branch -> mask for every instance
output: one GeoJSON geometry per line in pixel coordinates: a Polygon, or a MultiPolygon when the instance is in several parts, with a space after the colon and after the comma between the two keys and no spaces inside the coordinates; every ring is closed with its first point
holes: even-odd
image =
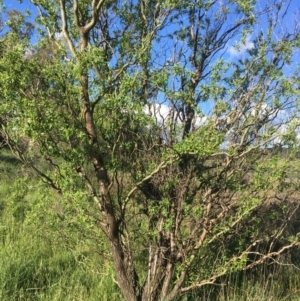
{"type": "Polygon", "coordinates": [[[83,172],[81,168],[79,168],[76,170],[79,176],[84,180],[85,184],[89,190],[91,195],[92,196],[94,201],[102,213],[103,210],[103,207],[101,203],[100,199],[92,185],[92,184],[84,172],[83,172]]]}
{"type": "MultiPolygon", "coordinates": [[[[37,4],[34,0],[30,0],[31,3],[34,4],[39,12],[40,16],[43,21],[45,21],[42,11],[39,4],[37,4]]],[[[52,39],[53,37],[53,32],[52,34],[48,26],[46,26],[46,22],[44,22],[45,24],[46,29],[48,33],[49,38],[52,39]]]]}
{"type": "Polygon", "coordinates": [[[62,191],[60,187],[54,183],[53,179],[52,179],[42,172],[31,163],[27,160],[23,153],[16,144],[11,139],[7,131],[3,126],[1,131],[5,134],[5,138],[6,142],[14,156],[22,162],[27,165],[35,171],[41,178],[41,179],[57,192],[62,195],[62,191]]]}
{"type": "Polygon", "coordinates": [[[78,13],[78,1],[76,0],[74,0],[73,11],[74,9],[74,15],[75,25],[78,27],[76,28],[80,28],[80,25],[78,13]]]}
{"type": "Polygon", "coordinates": [[[131,197],[135,192],[135,191],[139,189],[139,187],[143,185],[145,182],[149,180],[156,174],[161,170],[165,168],[169,164],[173,163],[180,158],[176,157],[175,157],[173,161],[169,162],[170,161],[165,161],[161,162],[157,168],[150,174],[143,179],[135,185],[135,187],[131,189],[131,190],[128,194],[124,202],[124,205],[123,210],[124,208],[131,197]]]}
{"type": "MultiPolygon", "coordinates": [[[[277,257],[286,251],[292,248],[300,246],[300,242],[294,242],[290,244],[290,245],[282,247],[279,251],[275,252],[272,252],[265,255],[258,252],[243,252],[240,256],[236,257],[235,257],[230,260],[225,264],[223,269],[219,272],[207,279],[193,284],[189,286],[181,288],[179,293],[183,293],[189,291],[208,285],[214,284],[216,280],[222,276],[226,275],[229,272],[228,267],[233,263],[244,258],[247,255],[255,254],[263,257],[260,259],[246,266],[243,270],[247,270],[254,267],[254,266],[262,264],[268,259],[270,259],[275,262],[279,264],[281,264],[273,257],[277,257]]],[[[252,243],[248,249],[254,245],[252,243]]],[[[293,265],[291,264],[291,266],[295,266],[293,265]]],[[[294,267],[298,269],[300,268],[294,267]]]]}
{"type": "MultiPolygon", "coordinates": [[[[62,32],[65,38],[68,45],[69,49],[75,59],[76,56],[76,53],[75,48],[71,39],[69,35],[67,21],[66,11],[65,4],[65,0],[60,0],[60,6],[62,22],[62,32]]],[[[75,4],[74,5],[75,7],[75,4]]]]}
{"type": "Polygon", "coordinates": [[[93,0],[92,3],[92,16],[91,20],[88,24],[84,26],[84,32],[87,33],[95,26],[97,19],[99,15],[100,10],[103,5],[105,1],[106,0],[100,0],[97,5],[96,2],[96,0],[93,0]]]}
{"type": "Polygon", "coordinates": [[[273,257],[277,257],[286,251],[292,248],[300,246],[300,242],[294,242],[290,244],[281,248],[279,251],[275,252],[271,252],[267,254],[263,254],[259,252],[245,252],[240,256],[239,257],[246,255],[250,255],[254,254],[260,256],[262,257],[260,259],[253,262],[245,267],[244,268],[243,270],[247,270],[252,268],[263,263],[268,259],[270,259],[277,263],[280,263],[273,257]]]}

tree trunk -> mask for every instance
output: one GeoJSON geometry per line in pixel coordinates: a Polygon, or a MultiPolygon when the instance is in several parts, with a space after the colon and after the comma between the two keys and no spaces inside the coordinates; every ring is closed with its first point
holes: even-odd
{"type": "MultiPolygon", "coordinates": [[[[84,118],[85,128],[92,145],[92,152],[91,157],[99,187],[99,191],[102,199],[102,214],[104,215],[106,224],[106,231],[110,244],[115,271],[118,285],[124,296],[127,301],[139,301],[140,297],[136,296],[136,289],[129,279],[124,261],[124,255],[119,236],[119,224],[116,219],[113,207],[113,202],[109,192],[109,177],[99,150],[98,139],[94,124],[93,115],[91,108],[89,96],[88,75],[84,70],[81,77],[82,99],[83,116],[84,118]]],[[[83,32],[81,43],[81,52],[87,47],[88,43],[87,35],[83,32]]]]}
{"type": "Polygon", "coordinates": [[[189,103],[186,108],[186,118],[184,126],[183,139],[188,135],[190,131],[192,126],[192,122],[194,117],[195,112],[191,105],[189,103]]]}

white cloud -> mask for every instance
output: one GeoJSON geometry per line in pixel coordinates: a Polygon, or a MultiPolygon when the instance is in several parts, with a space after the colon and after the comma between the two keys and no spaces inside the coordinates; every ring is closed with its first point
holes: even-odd
{"type": "Polygon", "coordinates": [[[155,118],[158,124],[166,121],[170,116],[171,111],[170,107],[167,106],[163,104],[152,103],[145,106],[144,109],[145,114],[150,115],[150,116],[155,118]]]}
{"type": "MultiPolygon", "coordinates": [[[[153,103],[146,105],[144,108],[144,113],[152,117],[156,120],[157,124],[161,124],[169,120],[172,116],[171,108],[166,105],[162,104],[153,103]]],[[[196,114],[194,121],[194,125],[196,128],[200,127],[205,124],[208,120],[210,116],[203,115],[205,116],[197,116],[196,114]]],[[[182,124],[182,123],[178,117],[177,122],[178,125],[182,124]]]]}
{"type": "Polygon", "coordinates": [[[228,51],[231,56],[238,56],[244,54],[246,51],[251,49],[254,48],[254,43],[250,40],[251,38],[250,34],[249,36],[247,36],[244,44],[242,43],[236,43],[236,44],[229,47],[228,51]]]}
{"type": "MultiPolygon", "coordinates": [[[[286,110],[275,109],[271,107],[266,104],[262,104],[258,110],[255,106],[250,109],[248,113],[253,116],[258,120],[263,119],[267,116],[272,120],[269,125],[273,124],[276,129],[273,138],[268,144],[269,147],[278,144],[282,143],[282,135],[286,134],[288,130],[288,125],[290,119],[286,110]]],[[[154,119],[156,124],[164,128],[167,122],[172,118],[172,114],[171,107],[164,104],[150,103],[144,107],[144,113],[154,119]]],[[[212,118],[216,118],[213,116],[203,115],[199,116],[196,115],[193,122],[196,129],[206,124],[212,118]]],[[[232,126],[227,133],[225,140],[220,146],[221,149],[227,149],[230,143],[230,138],[235,130],[232,126]]],[[[178,118],[176,121],[178,126],[182,125],[182,121],[178,118]]],[[[300,141],[300,132],[298,135],[300,141]]],[[[165,128],[167,134],[168,130],[165,128]]]]}
{"type": "Polygon", "coordinates": [[[29,58],[36,54],[36,49],[32,46],[30,46],[26,48],[25,51],[24,57],[27,58],[29,58]]]}
{"type": "Polygon", "coordinates": [[[64,39],[64,36],[62,32],[57,32],[54,34],[54,38],[57,40],[61,40],[64,39]]]}
{"type": "Polygon", "coordinates": [[[195,119],[195,124],[196,128],[200,127],[206,123],[208,121],[209,117],[207,116],[200,116],[202,117],[196,116],[195,119]]]}

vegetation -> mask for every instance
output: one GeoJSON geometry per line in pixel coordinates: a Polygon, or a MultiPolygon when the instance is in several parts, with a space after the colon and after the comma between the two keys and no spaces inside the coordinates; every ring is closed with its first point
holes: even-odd
{"type": "MultiPolygon", "coordinates": [[[[77,229],[72,232],[70,228],[67,234],[54,228],[56,223],[50,225],[43,219],[32,216],[34,207],[42,205],[44,187],[33,174],[12,157],[8,149],[2,149],[0,154],[1,162],[0,169],[1,173],[0,236],[0,299],[9,301],[22,300],[38,300],[42,301],[63,300],[83,300],[87,301],[100,300],[124,300],[121,295],[114,280],[114,273],[108,259],[103,260],[103,255],[97,252],[97,241],[93,242],[89,238],[77,237],[77,229]],[[22,191],[22,196],[17,197],[16,191],[22,191]]],[[[299,272],[292,267],[278,266],[259,270],[257,275],[251,274],[229,275],[223,282],[225,286],[214,286],[203,288],[198,294],[186,295],[176,300],[199,300],[199,296],[204,300],[273,300],[299,300],[299,272]]],[[[40,207],[39,212],[41,217],[45,212],[40,207]]],[[[51,213],[46,207],[47,214],[51,213]]],[[[52,198],[52,203],[56,199],[52,198]]]]}
{"type": "Polygon", "coordinates": [[[31,0],[38,12],[34,25],[16,10],[3,12],[3,29],[0,45],[0,63],[2,100],[0,105],[2,148],[1,159],[9,161],[1,167],[10,171],[3,179],[1,207],[1,234],[0,287],[3,298],[14,300],[69,300],[102,300],[106,297],[131,301],[208,299],[231,300],[256,298],[293,300],[299,280],[297,275],[300,225],[299,182],[299,25],[291,26],[290,0],[275,0],[261,4],[251,0],[197,1],[176,1],[144,0],[119,2],[105,0],[57,1],[31,0]],[[287,282],[281,279],[288,274],[287,282]]]}

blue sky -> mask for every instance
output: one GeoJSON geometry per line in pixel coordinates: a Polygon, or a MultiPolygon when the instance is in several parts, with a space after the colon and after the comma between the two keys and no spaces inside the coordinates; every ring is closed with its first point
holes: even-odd
{"type": "Polygon", "coordinates": [[[19,1],[15,0],[4,0],[3,2],[5,7],[9,10],[16,9],[21,11],[25,11],[27,9],[31,11],[32,11],[33,14],[36,14],[37,12],[37,11],[34,5],[28,0],[21,1],[24,3],[20,3],[19,1]]]}
{"type": "Polygon", "coordinates": [[[6,8],[10,10],[11,9],[25,10],[28,9],[34,11],[36,11],[35,6],[28,0],[21,1],[24,3],[20,3],[20,1],[14,0],[4,0],[3,2],[6,8]]]}
{"type": "MultiPolygon", "coordinates": [[[[7,10],[18,9],[16,10],[24,11],[29,10],[32,14],[32,21],[38,13],[36,7],[28,0],[19,1],[17,0],[2,0],[4,5],[7,10]]],[[[291,27],[292,29],[293,25],[295,19],[300,19],[295,17],[298,12],[299,14],[300,6],[300,1],[296,0],[292,0],[289,6],[289,10],[283,22],[282,27],[287,29],[291,27]]],[[[233,44],[228,46],[228,53],[232,56],[236,56],[238,55],[237,51],[233,48],[234,40],[230,42],[233,44]]],[[[262,19],[262,20],[256,27],[258,31],[262,29],[266,28],[266,20],[262,19]]],[[[243,53],[250,45],[251,48],[251,36],[249,36],[247,40],[247,45],[241,48],[243,53]]],[[[271,0],[257,0],[257,7],[264,7],[265,3],[271,0]]],[[[222,0],[220,0],[221,4],[222,0]]]]}
{"type": "MultiPolygon", "coordinates": [[[[238,41],[239,37],[238,36],[234,39],[229,42],[225,51],[224,59],[230,62],[235,60],[246,56],[246,50],[253,47],[253,39],[258,32],[266,29],[266,19],[262,19],[255,27],[254,33],[249,35],[246,40],[246,44],[241,46],[240,51],[238,51],[234,48],[234,44],[238,41]]],[[[300,19],[295,18],[296,13],[299,13],[300,5],[300,1],[296,0],[292,0],[289,9],[288,13],[282,23],[280,27],[288,30],[292,28],[297,20],[300,20],[300,19]]],[[[32,12],[32,18],[37,14],[37,9],[29,0],[25,0],[20,3],[16,0],[4,0],[3,2],[7,10],[17,9],[22,11],[29,10],[32,12]]],[[[207,103],[203,104],[202,108],[205,114],[207,114],[212,110],[213,104],[211,106],[208,101],[207,103]]],[[[268,0],[257,0],[257,7],[263,7],[268,0]]],[[[170,49],[168,55],[171,59],[173,49],[170,49]]],[[[289,72],[288,68],[292,68],[292,66],[288,66],[286,72],[289,72]]],[[[275,36],[280,33],[274,33],[274,37],[275,36]]],[[[218,59],[218,56],[215,58],[218,59]]],[[[221,4],[222,0],[220,0],[221,4]]]]}

